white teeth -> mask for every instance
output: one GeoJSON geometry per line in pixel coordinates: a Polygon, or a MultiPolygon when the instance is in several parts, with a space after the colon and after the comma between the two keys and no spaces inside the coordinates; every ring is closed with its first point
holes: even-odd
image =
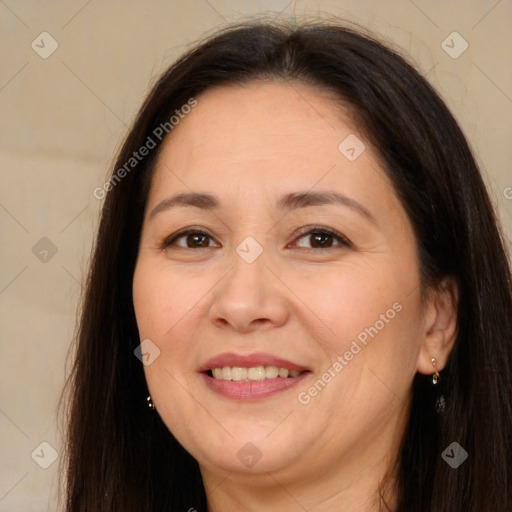
{"type": "Polygon", "coordinates": [[[288,377],[288,373],[289,373],[288,369],[282,368],[280,368],[279,371],[279,377],[285,378],[288,377]]]}
{"type": "Polygon", "coordinates": [[[260,380],[264,380],[266,376],[265,367],[261,366],[257,366],[259,367],[252,367],[248,369],[247,376],[248,380],[254,380],[252,381],[260,380]]]}
{"type": "Polygon", "coordinates": [[[247,378],[247,368],[239,367],[233,367],[232,370],[232,379],[233,381],[237,381],[246,380],[247,378]]]}
{"type": "Polygon", "coordinates": [[[222,368],[222,374],[221,376],[215,378],[222,378],[226,380],[231,380],[232,376],[232,372],[231,367],[226,366],[222,368]]]}
{"type": "Polygon", "coordinates": [[[222,368],[215,368],[211,370],[214,378],[217,379],[239,381],[261,381],[266,379],[285,378],[291,378],[298,377],[302,372],[291,370],[284,368],[279,368],[276,366],[259,366],[247,368],[243,367],[232,367],[226,366],[222,368]]]}
{"type": "Polygon", "coordinates": [[[277,378],[279,374],[279,368],[275,366],[268,366],[266,367],[265,368],[265,378],[277,378]]]}

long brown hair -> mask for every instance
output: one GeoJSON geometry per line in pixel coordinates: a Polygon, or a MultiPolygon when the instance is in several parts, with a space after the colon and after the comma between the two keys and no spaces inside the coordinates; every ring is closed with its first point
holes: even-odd
{"type": "Polygon", "coordinates": [[[146,201],[155,161],[161,142],[153,135],[156,128],[169,121],[171,114],[207,89],[229,83],[242,83],[257,79],[299,80],[331,90],[352,111],[361,130],[374,146],[414,227],[424,287],[435,286],[443,276],[454,276],[459,287],[458,338],[437,387],[429,385],[429,377],[417,373],[412,384],[412,404],[399,458],[397,511],[506,512],[512,510],[511,474],[512,456],[512,290],[510,267],[498,221],[471,150],[456,121],[436,92],[406,59],[369,35],[331,23],[301,24],[251,22],[223,29],[186,53],[161,76],[145,101],[121,149],[112,172],[113,176],[152,135],[157,147],[108,187],[85,291],[73,367],[65,389],[68,395],[66,451],[62,464],[65,472],[65,504],[67,512],[132,512],[206,510],[206,496],[197,462],[176,440],[158,415],[146,406],[147,388],[141,362],[133,355],[139,340],[132,299],[132,282],[146,201]],[[469,458],[455,470],[440,455],[454,440],[466,450],[469,458]],[[444,410],[440,413],[435,401],[443,394],[444,410]]]}

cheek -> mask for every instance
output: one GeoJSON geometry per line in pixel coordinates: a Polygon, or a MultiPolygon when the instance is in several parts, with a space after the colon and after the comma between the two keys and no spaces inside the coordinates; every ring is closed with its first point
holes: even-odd
{"type": "Polygon", "coordinates": [[[362,343],[379,333],[391,330],[391,326],[396,327],[401,324],[402,311],[406,308],[404,304],[404,295],[405,283],[398,279],[392,269],[374,269],[367,267],[345,265],[329,273],[319,270],[317,276],[306,279],[296,274],[295,279],[290,274],[290,282],[294,282],[292,289],[303,302],[303,306],[314,313],[313,317],[316,327],[313,332],[317,334],[325,348],[330,354],[348,350],[352,340],[357,339],[362,343]]]}
{"type": "Polygon", "coordinates": [[[158,347],[159,355],[153,364],[144,367],[149,384],[159,381],[164,389],[179,385],[169,375],[186,378],[194,377],[204,344],[200,341],[205,337],[196,333],[202,328],[208,313],[207,307],[211,292],[219,278],[213,271],[200,275],[176,269],[162,268],[162,263],[151,258],[142,258],[137,266],[133,281],[133,301],[140,340],[149,339],[158,347]]]}
{"type": "Polygon", "coordinates": [[[179,432],[183,425],[183,415],[193,414],[195,403],[189,396],[195,396],[194,383],[188,380],[195,372],[199,358],[197,345],[191,344],[194,326],[198,324],[198,315],[204,315],[201,306],[201,298],[205,296],[208,289],[204,280],[195,280],[185,273],[166,271],[158,267],[160,263],[149,258],[139,260],[133,277],[133,301],[140,340],[150,339],[158,349],[158,354],[150,364],[143,366],[150,394],[159,412],[173,432],[179,432]]]}
{"type": "Polygon", "coordinates": [[[141,337],[153,337],[161,339],[181,321],[203,294],[198,286],[193,285],[194,281],[178,272],[164,272],[154,264],[144,261],[138,264],[134,275],[133,286],[133,300],[137,323],[141,337]]]}
{"type": "Polygon", "coordinates": [[[409,269],[404,264],[400,268],[394,265],[374,267],[357,265],[352,267],[346,266],[338,271],[317,280],[297,281],[297,294],[315,314],[315,326],[311,329],[316,343],[322,348],[326,357],[319,368],[321,375],[329,371],[336,374],[329,392],[324,394],[318,401],[328,410],[332,410],[332,402],[346,404],[340,414],[357,410],[362,414],[363,404],[390,403],[396,401],[396,395],[402,397],[404,402],[416,369],[416,362],[420,345],[421,312],[419,290],[415,286],[417,275],[413,266],[409,269]]]}

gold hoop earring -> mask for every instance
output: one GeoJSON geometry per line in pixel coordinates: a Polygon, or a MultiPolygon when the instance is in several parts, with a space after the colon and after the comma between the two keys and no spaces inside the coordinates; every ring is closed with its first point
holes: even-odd
{"type": "Polygon", "coordinates": [[[152,401],[151,397],[148,395],[147,399],[148,405],[149,408],[154,409],[155,409],[155,406],[153,402],[152,401]]]}
{"type": "Polygon", "coordinates": [[[438,371],[437,369],[436,362],[435,358],[431,358],[431,361],[435,372],[432,377],[432,382],[434,385],[437,384],[438,381],[440,376],[438,371]]]}

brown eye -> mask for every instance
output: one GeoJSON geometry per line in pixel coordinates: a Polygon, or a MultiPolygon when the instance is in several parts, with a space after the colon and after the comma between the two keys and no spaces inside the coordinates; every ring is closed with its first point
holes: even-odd
{"type": "Polygon", "coordinates": [[[309,239],[310,247],[308,248],[317,249],[327,248],[328,249],[340,247],[349,247],[350,245],[347,239],[338,233],[326,229],[315,228],[301,235],[297,240],[304,239],[309,239]]]}
{"type": "Polygon", "coordinates": [[[333,243],[333,239],[332,235],[324,233],[315,233],[309,235],[310,239],[310,240],[315,248],[322,247],[331,247],[333,243]]]}
{"type": "Polygon", "coordinates": [[[192,248],[190,249],[198,248],[200,249],[205,248],[212,247],[210,244],[211,236],[207,233],[191,229],[180,232],[169,239],[163,242],[163,248],[165,249],[173,245],[182,248],[192,248]],[[177,241],[183,239],[185,243],[177,243],[177,241]]]}
{"type": "Polygon", "coordinates": [[[209,241],[208,243],[209,236],[206,234],[199,233],[197,234],[191,234],[185,235],[185,238],[187,247],[208,247],[209,245],[209,241]]]}

